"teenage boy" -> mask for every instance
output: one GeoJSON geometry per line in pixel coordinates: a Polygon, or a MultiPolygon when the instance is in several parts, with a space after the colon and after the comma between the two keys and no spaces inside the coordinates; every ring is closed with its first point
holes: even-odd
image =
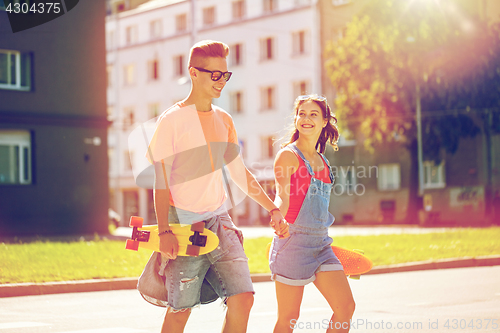
{"type": "Polygon", "coordinates": [[[225,187],[225,165],[234,183],[270,213],[272,226],[280,234],[285,232],[287,225],[281,213],[243,163],[240,156],[236,131],[232,119],[228,113],[211,103],[213,98],[218,98],[232,73],[228,72],[226,58],[229,52],[228,46],[221,42],[205,40],[196,44],[191,48],[188,66],[192,85],[188,96],[165,111],[158,119],[154,134],[149,145],[148,156],[155,167],[155,183],[154,200],[160,238],[161,266],[159,270],[165,279],[168,308],[161,332],[183,332],[192,308],[204,302],[207,283],[228,306],[222,331],[231,333],[246,332],[249,314],[253,303],[253,289],[246,256],[243,249],[241,232],[232,222],[224,206],[226,200],[225,187]],[[168,226],[175,223],[190,224],[199,221],[206,221],[206,227],[216,233],[219,238],[219,247],[211,253],[197,257],[177,256],[178,242],[168,226]]]}

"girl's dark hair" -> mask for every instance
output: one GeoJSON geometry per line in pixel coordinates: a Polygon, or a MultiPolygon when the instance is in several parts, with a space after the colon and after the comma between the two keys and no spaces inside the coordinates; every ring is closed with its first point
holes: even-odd
{"type": "MultiPolygon", "coordinates": [[[[327,125],[322,130],[315,147],[320,153],[324,153],[326,148],[326,142],[330,143],[335,151],[339,150],[337,144],[339,137],[339,133],[337,125],[337,119],[331,111],[330,107],[327,102],[326,98],[323,97],[316,94],[312,94],[314,95],[300,96],[295,100],[293,112],[294,120],[297,114],[300,105],[308,101],[313,101],[319,105],[324,119],[327,119],[327,125]]],[[[291,131],[289,140],[281,145],[282,148],[296,141],[299,137],[299,133],[294,125],[291,131]]]]}

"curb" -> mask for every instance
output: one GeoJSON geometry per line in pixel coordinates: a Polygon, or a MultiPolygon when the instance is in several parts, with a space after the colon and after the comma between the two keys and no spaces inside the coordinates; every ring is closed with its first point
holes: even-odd
{"type": "MultiPolygon", "coordinates": [[[[0,285],[0,297],[12,297],[42,295],[66,293],[108,291],[115,290],[136,289],[138,278],[118,278],[114,279],[104,279],[39,283],[6,284],[0,285]]],[[[392,273],[415,271],[457,268],[495,266],[500,265],[500,255],[490,256],[470,257],[454,259],[443,259],[432,261],[424,261],[393,265],[377,266],[364,275],[368,275],[392,273]]],[[[252,274],[251,277],[253,283],[271,281],[271,274],[266,273],[260,274],[252,274]]]]}

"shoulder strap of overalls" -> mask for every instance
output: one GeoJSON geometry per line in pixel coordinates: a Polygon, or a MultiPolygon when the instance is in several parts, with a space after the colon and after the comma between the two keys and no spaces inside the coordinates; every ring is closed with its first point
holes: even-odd
{"type": "Polygon", "coordinates": [[[303,160],[307,170],[311,177],[314,177],[314,173],[309,163],[302,153],[296,146],[294,143],[290,144],[291,145],[285,146],[291,150],[303,160]]]}
{"type": "Polygon", "coordinates": [[[334,177],[332,169],[328,160],[325,156],[324,154],[320,153],[319,153],[321,157],[322,157],[326,164],[329,169],[329,174],[332,185],[334,182],[335,177],[334,177]]]}

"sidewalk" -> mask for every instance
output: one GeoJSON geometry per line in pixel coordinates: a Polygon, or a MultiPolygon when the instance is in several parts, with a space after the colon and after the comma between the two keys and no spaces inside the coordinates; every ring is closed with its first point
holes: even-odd
{"type": "MultiPolygon", "coordinates": [[[[119,278],[117,279],[103,279],[60,282],[8,284],[0,285],[0,297],[10,297],[79,292],[90,292],[111,290],[132,289],[136,288],[138,278],[119,278]]],[[[424,270],[457,268],[500,265],[500,254],[491,256],[449,259],[409,263],[395,265],[381,266],[377,266],[365,275],[380,274],[424,270]]],[[[329,233],[331,237],[350,235],[370,235],[389,234],[442,232],[451,230],[453,228],[421,228],[414,226],[387,226],[365,227],[337,226],[331,228],[329,233]]],[[[245,238],[252,238],[263,237],[272,235],[272,229],[268,227],[242,227],[245,238]]],[[[130,235],[130,228],[118,228],[112,238],[125,239],[130,235]]],[[[267,273],[263,274],[252,274],[252,282],[258,282],[271,281],[270,274],[267,273]]]]}

